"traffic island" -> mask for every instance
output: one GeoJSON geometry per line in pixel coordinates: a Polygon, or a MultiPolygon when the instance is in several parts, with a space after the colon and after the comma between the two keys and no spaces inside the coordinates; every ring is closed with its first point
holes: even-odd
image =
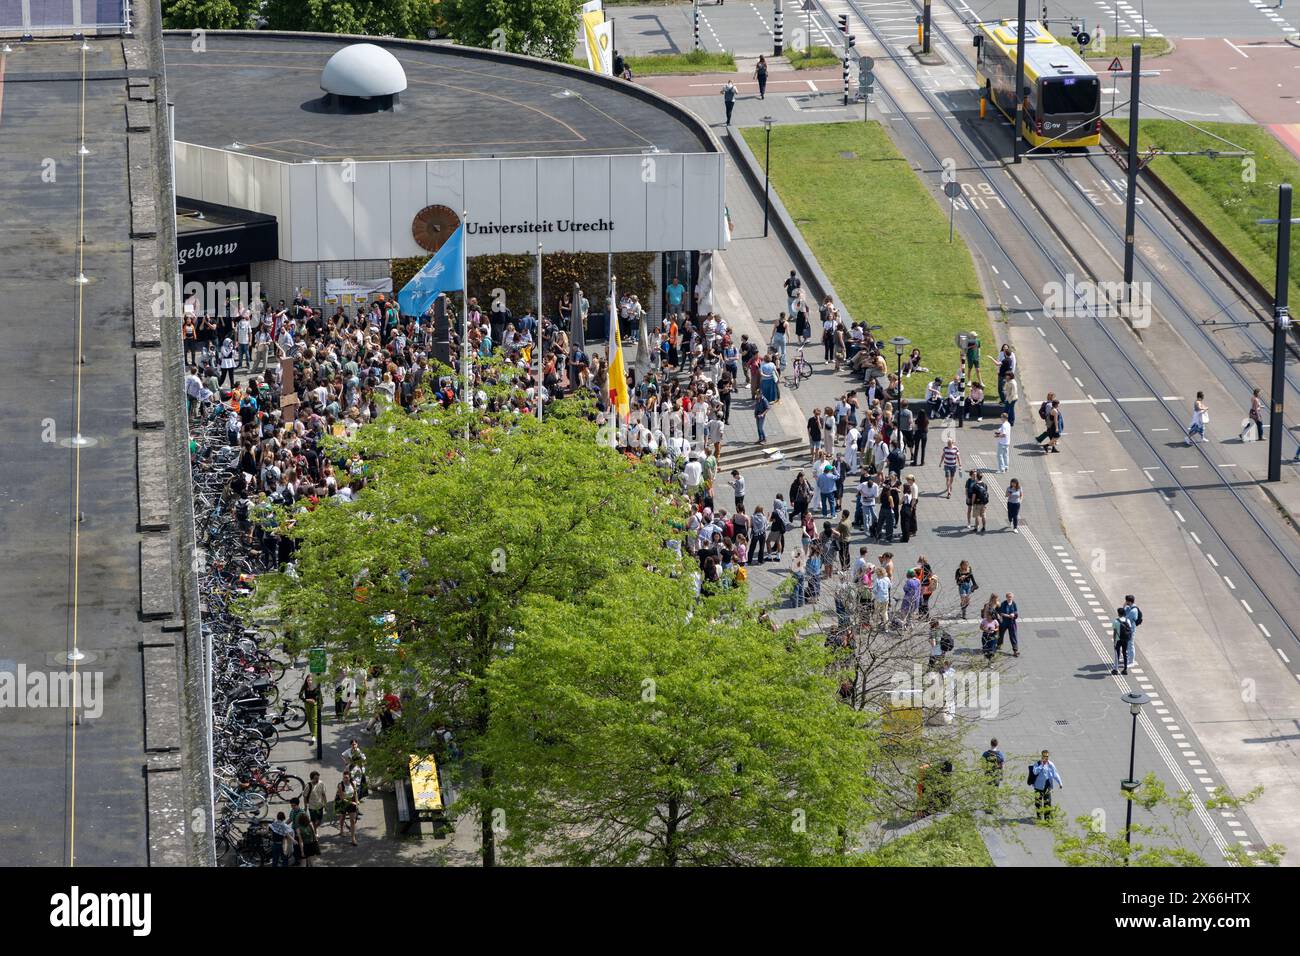
{"type": "Polygon", "coordinates": [[[928,66],[936,66],[945,65],[946,61],[944,57],[932,48],[927,53],[922,42],[909,44],[908,49],[916,58],[919,63],[928,66]]]}

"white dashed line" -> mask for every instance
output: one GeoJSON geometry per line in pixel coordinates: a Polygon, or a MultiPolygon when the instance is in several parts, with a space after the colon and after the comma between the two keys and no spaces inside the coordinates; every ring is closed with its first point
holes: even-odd
{"type": "Polygon", "coordinates": [[[1232,580],[1225,575],[1224,574],[1223,579],[1232,590],[1236,590],[1236,585],[1231,581],[1232,580]]]}
{"type": "Polygon", "coordinates": [[[1246,599],[1241,599],[1241,603],[1248,613],[1253,614],[1254,612],[1250,605],[1244,600],[1246,599]]]}
{"type": "Polygon", "coordinates": [[[1212,555],[1207,552],[1205,555],[1207,559],[1211,564],[1217,568],[1219,566],[1218,563],[1212,555]]]}
{"type": "Polygon", "coordinates": [[[1064,360],[1062,360],[1061,365],[1068,371],[1072,370],[1069,363],[1064,360]]]}
{"type": "Polygon", "coordinates": [[[1290,664],[1290,660],[1282,649],[1276,647],[1276,650],[1279,655],[1286,663],[1290,664]]]}
{"type": "Polygon", "coordinates": [[[1080,388],[1084,388],[1084,384],[1079,377],[1075,376],[1074,379],[1077,384],[1080,388]]]}
{"type": "MultiPolygon", "coordinates": [[[[1185,523],[1185,519],[1183,515],[1176,509],[1174,509],[1174,513],[1180,522],[1185,523]]],[[[1019,29],[1019,27],[1016,28],[1019,29]]]]}
{"type": "Polygon", "coordinates": [[[1194,541],[1198,546],[1202,543],[1198,536],[1193,532],[1188,532],[1194,541]]]}
{"type": "Polygon", "coordinates": [[[1107,415],[1103,412],[1099,412],[1100,417],[1108,424],[1110,424],[1110,420],[1107,415]]]}

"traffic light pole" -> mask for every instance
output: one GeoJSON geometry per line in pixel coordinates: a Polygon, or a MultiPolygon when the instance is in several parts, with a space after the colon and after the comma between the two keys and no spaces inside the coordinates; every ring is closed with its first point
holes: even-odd
{"type": "Polygon", "coordinates": [[[924,0],[923,13],[923,22],[922,53],[927,54],[931,53],[931,0],[924,0]]]}
{"type": "Polygon", "coordinates": [[[1024,65],[1026,0],[1018,0],[1017,43],[1017,52],[1016,75],[1014,91],[1016,98],[1013,135],[1013,162],[1018,165],[1021,161],[1021,134],[1023,122],[1024,98],[1023,92],[1025,69],[1024,65]]]}
{"type": "Polygon", "coordinates": [[[1286,338],[1290,323],[1288,311],[1289,260],[1292,214],[1292,186],[1285,183],[1279,186],[1278,221],[1278,242],[1275,281],[1272,382],[1269,447],[1268,481],[1275,482],[1281,479],[1281,456],[1282,452],[1286,338]]]}
{"type": "Polygon", "coordinates": [[[1134,300],[1132,286],[1134,279],[1134,266],[1137,178],[1139,167],[1138,151],[1141,62],[1141,44],[1133,43],[1132,48],[1131,87],[1129,107],[1129,120],[1127,162],[1126,214],[1123,293],[1131,304],[1134,300]]]}

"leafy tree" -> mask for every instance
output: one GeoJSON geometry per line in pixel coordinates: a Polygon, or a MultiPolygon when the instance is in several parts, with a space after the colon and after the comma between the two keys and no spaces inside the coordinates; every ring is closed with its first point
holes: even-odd
{"type": "Polygon", "coordinates": [[[480,751],[497,769],[493,789],[467,796],[504,825],[503,848],[518,861],[578,865],[738,865],[801,864],[844,851],[847,838],[866,824],[873,738],[861,729],[853,711],[837,702],[824,647],[766,625],[736,589],[697,601],[693,579],[637,569],[610,582],[581,603],[540,596],[526,608],[519,646],[491,666],[487,681],[494,704],[493,720],[480,751]]]}
{"type": "Polygon", "coordinates": [[[163,25],[170,29],[187,29],[198,28],[214,30],[231,29],[245,29],[252,26],[253,17],[259,6],[258,0],[162,0],[163,25]]]}
{"type": "Polygon", "coordinates": [[[578,16],[582,0],[446,0],[444,6],[450,34],[464,45],[490,48],[566,62],[570,60],[576,44],[578,16]]]}
{"type": "MultiPolygon", "coordinates": [[[[596,426],[576,414],[553,414],[544,424],[525,417],[509,430],[472,420],[477,433],[466,443],[467,413],[435,407],[416,416],[391,411],[356,434],[341,454],[358,454],[369,483],[353,504],[333,500],[294,518],[287,531],[296,541],[295,570],[260,580],[258,599],[278,605],[293,648],[324,644],[342,661],[361,667],[382,666],[387,683],[405,690],[402,721],[384,736],[380,756],[394,771],[445,726],[461,740],[484,794],[492,792],[493,763],[477,756],[478,740],[489,730],[494,707],[485,678],[492,663],[509,650],[522,631],[524,606],[537,599],[580,602],[618,573],[642,566],[663,555],[669,510],[657,507],[664,494],[652,467],[631,461],[598,444],[596,426]]],[[[496,859],[491,819],[482,819],[483,861],[490,866],[496,859]]]]}
{"type": "MultiPolygon", "coordinates": [[[[1140,817],[1132,825],[1132,847],[1129,846],[1122,827],[1112,834],[1088,815],[1077,817],[1073,826],[1065,822],[1054,823],[1055,853],[1059,859],[1071,866],[1136,866],[1145,867],[1209,865],[1195,847],[1199,834],[1198,822],[1192,818],[1196,808],[1190,791],[1171,793],[1154,773],[1148,773],[1135,793],[1124,795],[1148,814],[1164,810],[1169,822],[1143,822],[1140,817]]],[[[1256,848],[1254,857],[1244,848],[1233,844],[1223,853],[1227,861],[1241,866],[1278,865],[1286,851],[1281,845],[1273,844],[1256,848]]],[[[1240,799],[1221,792],[1203,802],[1208,810],[1239,809],[1255,801],[1264,790],[1258,787],[1240,799]]]]}
{"type": "Polygon", "coordinates": [[[441,26],[440,10],[443,5],[437,0],[266,0],[263,12],[269,29],[278,30],[402,37],[424,39],[429,30],[441,26]]]}

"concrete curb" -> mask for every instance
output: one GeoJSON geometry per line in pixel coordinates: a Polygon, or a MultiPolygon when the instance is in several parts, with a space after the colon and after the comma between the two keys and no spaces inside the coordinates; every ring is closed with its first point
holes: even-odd
{"type": "MultiPolygon", "coordinates": [[[[778,235],[798,272],[807,285],[815,300],[809,306],[818,304],[829,294],[847,324],[852,322],[852,317],[819,264],[774,188],[770,197],[771,217],[778,235]]],[[[763,169],[742,137],[729,130],[725,140],[740,170],[756,196],[762,201],[764,180],[763,169]]]]}

